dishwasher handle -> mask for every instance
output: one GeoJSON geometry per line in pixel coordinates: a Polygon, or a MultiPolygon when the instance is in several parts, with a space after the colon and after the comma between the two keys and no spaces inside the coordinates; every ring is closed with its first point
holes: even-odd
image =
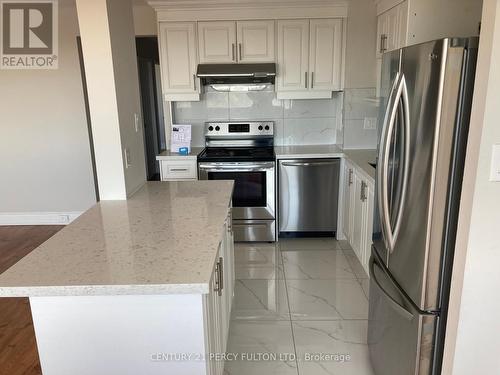
{"type": "Polygon", "coordinates": [[[333,161],[319,162],[282,162],[281,165],[284,166],[300,167],[319,166],[335,165],[338,164],[338,160],[331,160],[333,161]]]}

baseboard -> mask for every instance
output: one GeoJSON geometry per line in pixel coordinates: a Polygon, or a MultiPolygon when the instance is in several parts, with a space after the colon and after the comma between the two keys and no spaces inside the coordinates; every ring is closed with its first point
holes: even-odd
{"type": "Polygon", "coordinates": [[[17,225],[66,225],[70,223],[84,212],[24,212],[14,213],[4,212],[0,214],[0,226],[17,225]]]}

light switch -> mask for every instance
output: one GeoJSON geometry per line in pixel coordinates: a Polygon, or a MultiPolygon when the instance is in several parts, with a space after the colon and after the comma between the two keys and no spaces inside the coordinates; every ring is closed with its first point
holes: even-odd
{"type": "Polygon", "coordinates": [[[490,175],[490,181],[493,181],[500,182],[500,144],[495,144],[497,145],[493,145],[492,156],[491,168],[490,175]]]}
{"type": "Polygon", "coordinates": [[[377,118],[373,117],[365,117],[364,120],[364,129],[367,130],[375,130],[376,128],[377,122],[377,118]]]}

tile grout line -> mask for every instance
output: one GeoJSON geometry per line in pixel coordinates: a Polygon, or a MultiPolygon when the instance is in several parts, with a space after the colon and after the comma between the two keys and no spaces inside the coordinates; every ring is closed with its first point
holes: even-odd
{"type": "Polygon", "coordinates": [[[298,359],[297,350],[294,331],[292,318],[291,313],[290,302],[289,298],[288,291],[287,279],[285,269],[283,258],[283,256],[280,245],[278,243],[278,250],[280,255],[281,263],[283,268],[282,273],[283,271],[283,276],[285,287],[286,296],[288,309],[289,321],[291,330],[293,349],[294,349],[295,359],[296,369],[297,375],[300,375],[299,370],[298,359]]]}

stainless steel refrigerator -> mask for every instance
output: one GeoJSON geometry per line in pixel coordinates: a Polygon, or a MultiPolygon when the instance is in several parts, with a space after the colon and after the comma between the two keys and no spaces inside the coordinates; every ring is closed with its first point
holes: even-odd
{"type": "Polygon", "coordinates": [[[381,107],[379,118],[379,138],[376,189],[376,221],[370,265],[370,292],[368,341],[371,360],[376,375],[440,374],[442,354],[459,205],[471,106],[477,52],[478,38],[462,39],[444,39],[413,46],[385,54],[382,62],[381,107]]]}

